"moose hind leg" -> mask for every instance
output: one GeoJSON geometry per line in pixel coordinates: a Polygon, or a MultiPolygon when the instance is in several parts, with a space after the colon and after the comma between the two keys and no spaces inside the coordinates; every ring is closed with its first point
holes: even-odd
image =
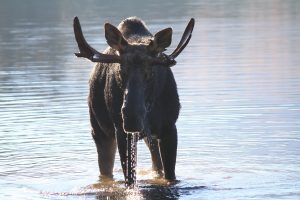
{"type": "Polygon", "coordinates": [[[171,180],[175,180],[176,178],[175,174],[175,170],[177,151],[177,130],[175,124],[174,125],[167,127],[163,128],[160,141],[159,142],[159,148],[162,160],[163,167],[164,169],[164,173],[165,179],[171,180]]]}
{"type": "Polygon", "coordinates": [[[149,149],[151,154],[152,164],[152,170],[156,172],[158,176],[162,176],[162,174],[163,168],[160,154],[159,150],[158,141],[157,139],[149,139],[151,140],[149,143],[147,136],[144,140],[149,149]]]}

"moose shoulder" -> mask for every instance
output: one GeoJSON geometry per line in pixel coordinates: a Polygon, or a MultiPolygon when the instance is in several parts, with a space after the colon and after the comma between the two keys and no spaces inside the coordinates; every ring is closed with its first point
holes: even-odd
{"type": "Polygon", "coordinates": [[[108,23],[105,24],[105,37],[109,47],[102,53],[98,52],[87,43],[82,33],[79,20],[76,16],[74,19],[74,30],[75,36],[80,52],[75,54],[78,57],[83,57],[97,63],[92,72],[90,79],[89,103],[90,119],[92,130],[92,135],[96,145],[98,154],[98,162],[101,176],[112,177],[116,147],[118,148],[123,171],[127,185],[133,184],[135,179],[135,175],[130,174],[132,165],[128,160],[128,156],[132,153],[127,144],[134,140],[133,135],[137,133],[139,138],[144,138],[151,152],[153,170],[164,176],[165,179],[171,180],[175,180],[175,170],[177,147],[177,130],[175,124],[179,114],[180,106],[176,83],[170,67],[176,64],[175,59],[187,45],[190,39],[194,25],[194,19],[191,19],[177,47],[172,54],[167,55],[163,52],[170,46],[172,38],[172,28],[167,28],[160,31],[153,36],[146,27],[143,21],[134,17],[128,18],[123,21],[116,27],[108,23]]]}

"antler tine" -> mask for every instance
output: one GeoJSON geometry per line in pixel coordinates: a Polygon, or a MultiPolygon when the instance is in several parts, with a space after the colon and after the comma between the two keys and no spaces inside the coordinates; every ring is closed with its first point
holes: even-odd
{"type": "Polygon", "coordinates": [[[76,41],[78,45],[79,51],[79,53],[75,53],[76,56],[79,57],[83,57],[88,59],[93,62],[113,63],[119,63],[122,61],[121,60],[120,56],[114,55],[103,54],[99,52],[90,46],[86,41],[83,35],[80,23],[78,17],[76,16],[73,21],[73,27],[76,41]]]}
{"type": "Polygon", "coordinates": [[[188,24],[179,43],[176,48],[170,56],[169,54],[170,59],[175,59],[182,51],[187,45],[189,42],[191,38],[193,29],[194,27],[195,22],[194,18],[191,18],[191,19],[188,24]]]}

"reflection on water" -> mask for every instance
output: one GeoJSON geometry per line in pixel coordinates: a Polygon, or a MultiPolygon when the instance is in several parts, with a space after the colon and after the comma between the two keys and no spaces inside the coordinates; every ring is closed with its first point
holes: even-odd
{"type": "Polygon", "coordinates": [[[296,0],[282,1],[178,1],[154,1],[148,2],[132,0],[125,4],[121,1],[100,3],[94,0],[82,2],[77,0],[51,1],[39,1],[29,0],[25,3],[17,0],[0,2],[0,195],[1,199],[107,199],[129,198],[152,199],[164,197],[171,199],[299,199],[300,195],[300,111],[300,59],[298,51],[300,47],[300,2],[296,0]],[[172,49],[178,41],[190,17],[194,17],[196,21],[193,37],[190,44],[178,59],[178,65],[172,68],[177,81],[182,107],[181,114],[177,124],[179,136],[178,158],[176,171],[179,182],[170,186],[153,179],[149,152],[142,142],[138,143],[137,189],[129,192],[124,189],[122,172],[118,157],[115,166],[113,186],[104,186],[102,182],[98,182],[98,170],[96,150],[90,135],[87,103],[88,79],[92,64],[85,60],[77,59],[72,54],[77,50],[72,31],[72,19],[75,14],[79,16],[84,26],[86,38],[99,50],[105,49],[103,25],[107,20],[116,25],[125,17],[136,15],[145,20],[153,32],[169,26],[173,27],[174,33],[172,49]]]}

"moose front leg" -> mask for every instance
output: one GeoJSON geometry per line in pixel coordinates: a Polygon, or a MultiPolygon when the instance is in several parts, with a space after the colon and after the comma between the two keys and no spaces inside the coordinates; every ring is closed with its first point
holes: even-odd
{"type": "Polygon", "coordinates": [[[113,170],[115,155],[116,149],[116,145],[115,138],[111,137],[109,137],[103,134],[102,137],[97,136],[99,135],[92,134],[97,148],[98,156],[98,162],[100,173],[100,178],[112,178],[113,176],[113,170]]]}
{"type": "Polygon", "coordinates": [[[96,145],[98,156],[98,162],[100,173],[100,179],[103,178],[113,178],[113,170],[115,157],[116,149],[116,141],[115,137],[111,136],[108,135],[110,134],[105,134],[101,129],[98,123],[94,114],[93,113],[91,103],[90,106],[90,120],[92,128],[92,136],[96,145]]]}
{"type": "Polygon", "coordinates": [[[175,180],[176,178],[175,174],[175,170],[177,151],[177,130],[175,125],[174,125],[167,127],[163,128],[160,141],[159,142],[159,147],[162,160],[163,167],[164,169],[164,173],[165,179],[170,180],[175,180]]]}

